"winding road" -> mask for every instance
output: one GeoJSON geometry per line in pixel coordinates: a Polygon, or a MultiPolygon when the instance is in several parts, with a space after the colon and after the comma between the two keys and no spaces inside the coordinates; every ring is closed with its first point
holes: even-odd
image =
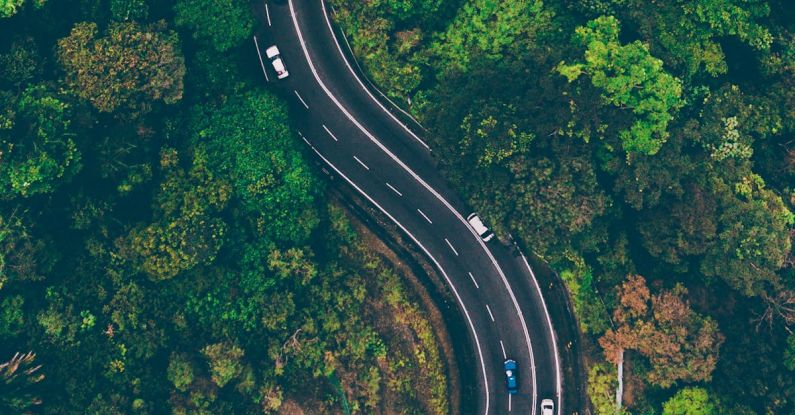
{"type": "Polygon", "coordinates": [[[264,3],[262,32],[254,39],[264,74],[271,87],[291,101],[301,138],[322,163],[329,174],[347,183],[400,228],[427,257],[445,279],[458,304],[462,319],[468,328],[477,371],[461,375],[476,377],[478,387],[475,407],[462,409],[472,414],[540,414],[540,401],[547,398],[555,400],[557,415],[563,414],[561,368],[555,332],[538,282],[524,255],[515,255],[495,239],[485,244],[468,225],[465,218],[470,212],[438,172],[427,145],[390,110],[357,74],[345,53],[345,42],[335,32],[330,19],[331,10],[324,0],[290,0],[264,3]],[[520,368],[519,394],[508,395],[502,365],[506,358],[517,360],[520,368]],[[277,44],[291,76],[278,81],[265,55],[265,48],[277,44]]]}

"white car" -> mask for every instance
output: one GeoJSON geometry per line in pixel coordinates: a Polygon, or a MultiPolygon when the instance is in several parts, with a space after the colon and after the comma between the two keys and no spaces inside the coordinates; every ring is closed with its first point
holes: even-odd
{"type": "Polygon", "coordinates": [[[266,56],[270,61],[273,67],[277,74],[278,79],[283,79],[289,76],[289,72],[287,71],[277,46],[273,45],[266,50],[266,56]]]}
{"type": "Polygon", "coordinates": [[[544,415],[553,415],[554,408],[554,404],[552,400],[550,399],[543,399],[541,403],[541,414],[544,415]]]}
{"type": "Polygon", "coordinates": [[[472,213],[467,217],[467,221],[477,234],[482,238],[484,242],[488,242],[494,237],[494,233],[489,230],[483,223],[476,213],[472,213]]]}

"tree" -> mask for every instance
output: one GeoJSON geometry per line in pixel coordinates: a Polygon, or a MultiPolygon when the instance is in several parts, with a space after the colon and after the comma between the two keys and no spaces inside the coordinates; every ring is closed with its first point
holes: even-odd
{"type": "MultiPolygon", "coordinates": [[[[26,4],[26,0],[0,0],[0,18],[5,18],[13,16],[15,14],[26,4]]],[[[32,0],[30,3],[36,8],[41,8],[45,4],[47,0],[32,0]]]]}
{"type": "Polygon", "coordinates": [[[619,415],[622,411],[617,407],[615,397],[616,393],[615,391],[618,386],[615,367],[608,364],[601,363],[595,365],[589,370],[588,379],[588,396],[592,403],[595,415],[619,415]]]}
{"type": "Polygon", "coordinates": [[[653,296],[647,287],[644,277],[631,274],[619,289],[619,304],[614,311],[613,318],[616,328],[608,330],[599,341],[608,360],[616,362],[623,350],[635,350],[648,359],[652,367],[645,377],[650,383],[664,387],[668,387],[678,381],[700,381],[709,380],[717,362],[717,353],[724,339],[718,330],[716,322],[710,318],[702,316],[693,311],[686,299],[687,289],[680,285],[675,286],[673,290],[665,290],[653,296]]]}
{"type": "Polygon", "coordinates": [[[167,376],[177,390],[185,392],[194,380],[194,371],[193,366],[189,359],[183,354],[172,353],[167,370],[167,376]]]}
{"type": "Polygon", "coordinates": [[[6,108],[0,108],[0,146],[0,199],[8,199],[18,196],[26,197],[54,191],[57,186],[71,179],[80,169],[81,155],[77,147],[71,125],[71,108],[62,98],[45,85],[36,85],[26,88],[18,99],[7,95],[6,108]]]}
{"type": "Polygon", "coordinates": [[[465,3],[447,29],[431,47],[432,53],[442,61],[438,67],[444,70],[459,69],[466,71],[474,57],[479,55],[492,60],[499,60],[510,54],[516,56],[527,51],[523,50],[536,48],[543,34],[551,31],[553,12],[545,7],[541,0],[508,0],[504,1],[476,0],[465,3]]]}
{"type": "Polygon", "coordinates": [[[795,221],[795,217],[784,204],[780,196],[766,187],[763,178],[750,172],[732,185],[719,178],[712,178],[710,185],[718,201],[717,234],[716,242],[706,252],[700,266],[701,272],[708,276],[719,276],[732,287],[745,295],[758,295],[770,285],[778,288],[781,280],[776,273],[783,266],[791,248],[790,229],[795,221]]]}
{"type": "Polygon", "coordinates": [[[208,43],[219,52],[227,50],[250,38],[254,25],[254,18],[250,10],[249,1],[243,0],[180,0],[174,5],[175,23],[179,26],[186,27],[192,31],[194,38],[208,43]]]}
{"type": "Polygon", "coordinates": [[[185,68],[176,33],[165,28],[165,22],[142,26],[134,22],[112,23],[101,38],[97,38],[97,25],[93,23],[78,23],[72,29],[69,36],[58,41],[57,56],[65,72],[65,80],[75,94],[87,100],[101,112],[112,112],[121,108],[143,113],[148,112],[154,102],[161,101],[167,104],[172,104],[182,99],[185,68]]]}
{"type": "Polygon", "coordinates": [[[119,21],[138,20],[146,19],[149,12],[149,8],[146,0],[110,0],[110,7],[111,13],[114,19],[119,21]]]}
{"type": "Polygon", "coordinates": [[[674,118],[673,114],[683,105],[681,84],[678,79],[665,72],[662,61],[652,56],[645,45],[637,41],[623,46],[619,41],[619,21],[613,16],[604,16],[590,21],[584,26],[577,28],[573,40],[576,46],[585,48],[584,60],[573,64],[560,63],[556,68],[558,72],[572,82],[583,74],[590,76],[592,84],[603,91],[602,96],[607,103],[617,107],[630,109],[637,118],[633,125],[619,134],[625,152],[655,155],[668,137],[667,128],[669,122],[674,118]]]}
{"type": "Polygon", "coordinates": [[[0,290],[9,282],[13,283],[19,281],[39,281],[45,278],[46,274],[52,269],[57,259],[53,246],[45,238],[38,238],[33,235],[33,230],[28,215],[15,212],[6,218],[0,216],[0,290]]]}
{"type": "Polygon", "coordinates": [[[16,353],[10,360],[0,364],[0,410],[4,413],[26,413],[43,402],[36,391],[36,385],[44,379],[44,375],[39,372],[41,365],[36,365],[35,360],[36,356],[32,351],[25,354],[16,353]]]}
{"type": "Polygon", "coordinates": [[[190,170],[186,171],[179,167],[176,150],[166,148],[161,154],[161,167],[166,175],[155,198],[155,221],[149,225],[135,229],[130,234],[127,241],[131,252],[124,251],[125,255],[136,262],[142,271],[155,280],[163,280],[172,278],[181,272],[190,269],[199,264],[212,262],[223,244],[227,225],[218,215],[226,206],[231,196],[231,190],[226,182],[214,176],[207,166],[207,155],[200,149],[195,152],[190,170]]]}
{"type": "Polygon", "coordinates": [[[16,87],[26,84],[42,74],[42,69],[38,61],[40,52],[33,38],[29,37],[18,37],[12,42],[10,50],[6,53],[0,54],[0,83],[7,82],[16,87]]]}
{"type": "Polygon", "coordinates": [[[679,390],[676,394],[663,404],[663,415],[716,415],[720,413],[719,407],[709,395],[709,393],[704,388],[696,387],[687,387],[679,390]]]}
{"type": "Polygon", "coordinates": [[[208,361],[210,367],[211,377],[215,384],[222,388],[232,380],[238,377],[242,373],[243,369],[241,362],[244,352],[241,348],[234,344],[227,342],[222,342],[209,345],[202,349],[202,353],[208,361]]]}
{"type": "Polygon", "coordinates": [[[298,150],[297,145],[287,124],[287,116],[284,108],[273,95],[260,91],[253,91],[240,94],[219,105],[198,106],[195,110],[193,120],[193,135],[195,144],[206,148],[208,167],[218,176],[229,177],[236,196],[245,210],[259,225],[262,233],[271,241],[300,243],[306,240],[318,222],[317,212],[314,206],[318,184],[298,150]]]}

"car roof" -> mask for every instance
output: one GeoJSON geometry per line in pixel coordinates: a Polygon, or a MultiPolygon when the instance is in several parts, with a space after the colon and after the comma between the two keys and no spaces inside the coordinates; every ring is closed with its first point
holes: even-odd
{"type": "Polygon", "coordinates": [[[282,60],[280,59],[275,59],[273,62],[274,67],[277,71],[281,72],[285,70],[285,67],[282,60]]]}
{"type": "Polygon", "coordinates": [[[279,50],[277,46],[275,44],[267,49],[266,50],[266,55],[268,58],[272,58],[277,55],[279,54],[279,50]]]}
{"type": "Polygon", "coordinates": [[[504,362],[505,371],[506,370],[516,370],[518,365],[517,365],[516,361],[512,360],[513,359],[509,359],[504,362]]]}

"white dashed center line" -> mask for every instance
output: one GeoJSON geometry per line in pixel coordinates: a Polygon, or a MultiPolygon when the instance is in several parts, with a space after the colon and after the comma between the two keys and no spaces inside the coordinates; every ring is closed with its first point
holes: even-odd
{"type": "Polygon", "coordinates": [[[507,359],[507,355],[505,349],[504,344],[502,340],[500,340],[500,344],[502,352],[504,359],[507,359]]]}
{"type": "Polygon", "coordinates": [[[487,303],[486,307],[491,320],[493,322],[495,321],[494,317],[490,308],[488,304],[487,303]]]}
{"type": "Polygon", "coordinates": [[[326,132],[327,132],[329,136],[335,140],[333,141],[339,141],[336,137],[326,126],[327,125],[322,125],[322,126],[326,132]]]}
{"type": "Polygon", "coordinates": [[[429,219],[427,215],[419,209],[417,209],[417,210],[429,224],[430,224],[434,223],[429,219]]]}
{"type": "Polygon", "coordinates": [[[446,237],[445,240],[445,241],[450,248],[456,256],[460,255],[458,253],[450,242],[446,237]]]}
{"type": "Polygon", "coordinates": [[[508,395],[509,399],[508,408],[508,412],[511,412],[512,400],[512,395],[510,394],[508,395]]]}
{"type": "Polygon", "coordinates": [[[265,8],[267,20],[268,26],[271,26],[271,20],[269,12],[268,4],[266,2],[265,4],[265,8]]]}
{"type": "Polygon", "coordinates": [[[361,165],[367,170],[369,170],[371,169],[356,156],[354,154],[353,158],[361,165]]]}
{"type": "Polygon", "coordinates": [[[475,286],[475,287],[479,289],[479,286],[472,273],[470,271],[468,274],[470,277],[472,281],[475,286]]]}
{"type": "Polygon", "coordinates": [[[300,101],[305,107],[307,109],[309,109],[309,107],[307,104],[298,92],[297,90],[294,90],[295,95],[297,96],[300,101]]]}
{"type": "Polygon", "coordinates": [[[400,192],[394,187],[389,183],[387,181],[386,186],[388,187],[392,190],[397,194],[402,197],[403,196],[401,192],[400,192]]]}

